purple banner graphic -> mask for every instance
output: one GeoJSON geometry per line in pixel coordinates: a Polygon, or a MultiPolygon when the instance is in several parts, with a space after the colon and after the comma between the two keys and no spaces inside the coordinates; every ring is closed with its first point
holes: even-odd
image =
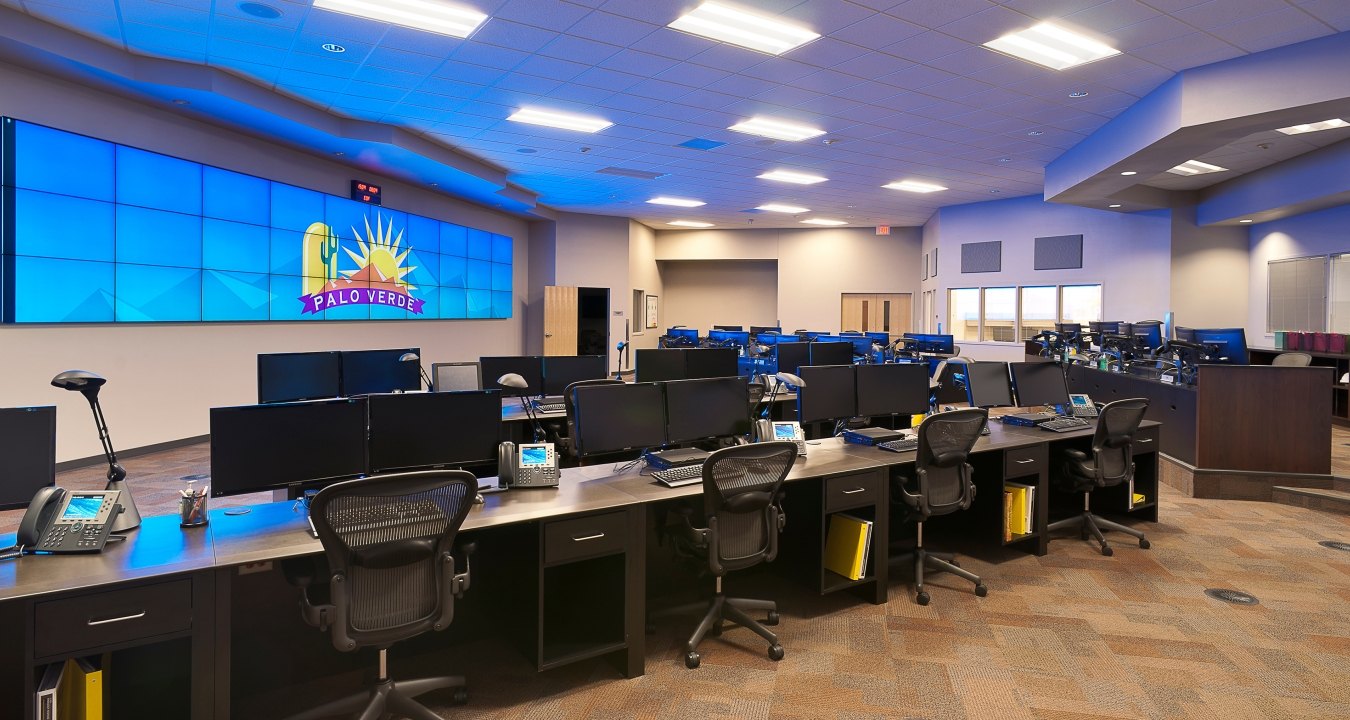
{"type": "Polygon", "coordinates": [[[416,314],[422,314],[425,300],[412,297],[405,293],[379,289],[365,288],[341,288],[299,297],[305,306],[301,314],[312,314],[331,307],[362,304],[369,305],[384,305],[404,309],[416,314]]]}

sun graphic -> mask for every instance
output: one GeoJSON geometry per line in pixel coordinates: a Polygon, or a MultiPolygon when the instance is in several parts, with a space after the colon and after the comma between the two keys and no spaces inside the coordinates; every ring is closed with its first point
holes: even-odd
{"type": "Polygon", "coordinates": [[[349,280],[367,280],[373,288],[384,286],[382,289],[405,293],[418,288],[405,282],[405,277],[414,270],[416,266],[402,267],[412,249],[400,251],[403,234],[401,229],[397,237],[393,237],[393,222],[385,226],[382,218],[377,212],[377,224],[373,233],[369,223],[369,217],[365,219],[365,237],[355,228],[351,228],[358,241],[359,254],[346,247],[342,248],[351,259],[357,263],[358,269],[339,271],[349,280]]]}

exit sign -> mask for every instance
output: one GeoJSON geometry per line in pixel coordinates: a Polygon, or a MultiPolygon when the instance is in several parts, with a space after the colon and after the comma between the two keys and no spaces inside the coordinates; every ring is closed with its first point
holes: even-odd
{"type": "Polygon", "coordinates": [[[382,194],[381,187],[377,185],[363,181],[355,180],[351,180],[351,199],[375,205],[382,205],[382,194]]]}
{"type": "Polygon", "coordinates": [[[891,227],[888,225],[878,225],[875,229],[875,234],[878,236],[885,236],[890,235],[891,227]]]}

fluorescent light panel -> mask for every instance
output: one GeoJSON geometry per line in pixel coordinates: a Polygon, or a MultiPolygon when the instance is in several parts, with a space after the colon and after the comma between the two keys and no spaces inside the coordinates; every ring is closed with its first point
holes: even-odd
{"type": "Polygon", "coordinates": [[[691,208],[706,205],[704,201],[689,199],[661,196],[649,199],[646,203],[653,204],[691,208]]]}
{"type": "Polygon", "coordinates": [[[825,134],[824,130],[770,118],[758,116],[729,127],[733,131],[781,140],[796,142],[816,137],[825,134]]]}
{"type": "Polygon", "coordinates": [[[314,0],[314,7],[396,25],[462,38],[469,37],[489,16],[470,8],[432,0],[314,0]]]}
{"type": "Polygon", "coordinates": [[[773,203],[757,206],[755,209],[768,212],[773,212],[795,214],[810,212],[809,208],[773,203]]]}
{"type": "Polygon", "coordinates": [[[711,223],[701,222],[696,221],[676,220],[666,224],[673,226],[692,228],[707,228],[715,226],[711,223]]]}
{"type": "Polygon", "coordinates": [[[778,55],[820,37],[820,35],[806,28],[780,21],[774,17],[746,12],[713,2],[705,2],[694,10],[670,23],[669,27],[696,35],[773,55],[778,55]]]}
{"type": "Polygon", "coordinates": [[[518,110],[506,119],[511,121],[591,133],[610,127],[613,123],[603,118],[579,115],[535,108],[526,107],[518,110]]]}
{"type": "Polygon", "coordinates": [[[1119,50],[1048,22],[1044,22],[1024,30],[1006,35],[984,44],[988,48],[1053,69],[1061,70],[1119,54],[1119,50]]]}
{"type": "Polygon", "coordinates": [[[1283,128],[1276,129],[1279,132],[1288,135],[1293,135],[1319,131],[1350,126],[1350,122],[1337,118],[1314,123],[1304,124],[1283,128]]]}
{"type": "Polygon", "coordinates": [[[839,226],[848,225],[847,221],[825,218],[818,218],[809,218],[801,221],[802,224],[808,224],[822,226],[839,226]]]}
{"type": "Polygon", "coordinates": [[[772,180],[797,184],[809,185],[827,181],[825,177],[783,170],[773,170],[757,176],[760,179],[772,180]]]}
{"type": "Polygon", "coordinates": [[[903,180],[890,183],[883,186],[884,188],[917,193],[928,193],[947,190],[948,188],[935,184],[909,180],[903,180]]]}
{"type": "Polygon", "coordinates": [[[1170,169],[1166,172],[1186,176],[1214,173],[1227,171],[1229,169],[1197,160],[1190,160],[1170,169]]]}

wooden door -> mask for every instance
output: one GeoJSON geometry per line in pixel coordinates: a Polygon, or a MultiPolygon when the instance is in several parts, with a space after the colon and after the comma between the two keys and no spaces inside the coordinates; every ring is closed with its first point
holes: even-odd
{"type": "Polygon", "coordinates": [[[912,303],[912,294],[906,293],[878,294],[874,293],[842,293],[841,298],[841,331],[886,332],[895,336],[911,331],[912,303]]]}
{"type": "Polygon", "coordinates": [[[544,354],[551,356],[573,356],[577,355],[578,339],[578,317],[579,293],[577,287],[555,286],[546,286],[544,298],[544,354]]]}

